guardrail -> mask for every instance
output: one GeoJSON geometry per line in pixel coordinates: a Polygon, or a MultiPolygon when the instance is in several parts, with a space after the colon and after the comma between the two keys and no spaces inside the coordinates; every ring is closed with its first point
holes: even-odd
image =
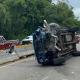
{"type": "Polygon", "coordinates": [[[30,45],[23,45],[15,46],[13,52],[11,53],[9,53],[10,50],[9,49],[0,51],[0,64],[2,64],[13,61],[17,60],[23,57],[27,57],[28,56],[33,55],[34,52],[32,44],[28,44],[30,45]]]}

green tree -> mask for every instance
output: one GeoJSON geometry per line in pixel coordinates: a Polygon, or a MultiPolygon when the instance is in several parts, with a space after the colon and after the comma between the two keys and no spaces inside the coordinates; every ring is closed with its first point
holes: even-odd
{"type": "Polygon", "coordinates": [[[51,22],[55,22],[61,25],[61,26],[70,27],[76,27],[78,26],[79,28],[80,24],[80,21],[76,20],[78,19],[75,19],[72,9],[68,7],[69,6],[65,3],[59,2],[61,3],[56,4],[56,5],[51,3],[51,0],[0,0],[0,34],[5,36],[8,39],[17,39],[17,38],[21,39],[28,35],[29,35],[33,32],[35,31],[38,26],[42,26],[43,20],[46,19],[49,23],[51,22]]]}

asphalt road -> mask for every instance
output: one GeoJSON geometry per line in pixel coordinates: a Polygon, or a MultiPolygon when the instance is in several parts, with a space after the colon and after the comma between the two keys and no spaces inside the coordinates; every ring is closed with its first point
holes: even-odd
{"type": "MultiPolygon", "coordinates": [[[[0,80],[80,80],[80,57],[72,57],[66,61],[64,65],[58,66],[51,66],[53,65],[49,66],[43,66],[39,65],[35,59],[35,58],[33,55],[32,57],[25,59],[9,64],[3,65],[5,66],[0,66],[0,80]]],[[[80,45],[77,46],[79,51],[80,48],[80,45]]]]}
{"type": "Polygon", "coordinates": [[[67,60],[65,64],[60,66],[42,66],[37,63],[34,57],[32,57],[22,60],[20,60],[20,61],[5,65],[0,67],[0,80],[80,80],[80,57],[73,57],[68,60],[67,60]]]}

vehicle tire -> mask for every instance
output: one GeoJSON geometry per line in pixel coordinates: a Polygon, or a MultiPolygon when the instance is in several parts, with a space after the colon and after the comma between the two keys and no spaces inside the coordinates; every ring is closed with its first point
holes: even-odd
{"type": "Polygon", "coordinates": [[[10,48],[9,52],[10,54],[14,52],[14,50],[15,46],[13,44],[10,48]]]}
{"type": "Polygon", "coordinates": [[[75,51],[77,52],[73,52],[72,55],[75,56],[80,56],[80,51],[75,51]]]}
{"type": "Polygon", "coordinates": [[[53,59],[53,64],[56,65],[61,65],[65,62],[65,58],[64,57],[61,57],[53,59]]]}

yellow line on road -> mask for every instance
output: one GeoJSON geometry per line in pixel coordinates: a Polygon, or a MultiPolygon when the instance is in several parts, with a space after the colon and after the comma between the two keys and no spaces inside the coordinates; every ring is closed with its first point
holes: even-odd
{"type": "Polygon", "coordinates": [[[30,44],[26,45],[19,45],[15,47],[17,48],[22,48],[31,47],[32,45],[33,44],[30,44]]]}

